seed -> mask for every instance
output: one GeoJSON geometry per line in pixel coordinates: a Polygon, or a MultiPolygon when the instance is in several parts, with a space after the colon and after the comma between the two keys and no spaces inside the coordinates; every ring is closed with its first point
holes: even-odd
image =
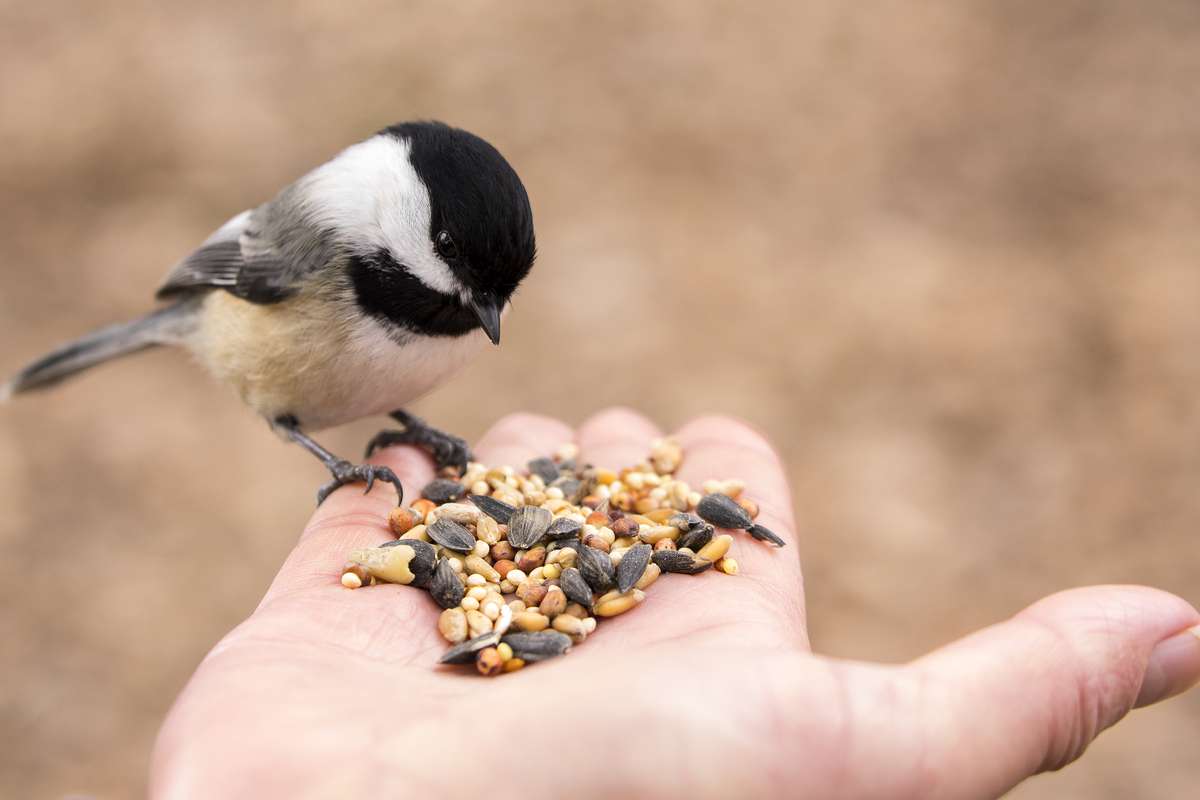
{"type": "Polygon", "coordinates": [[[388,516],[388,524],[393,533],[398,537],[402,536],[410,530],[418,522],[416,514],[410,508],[400,507],[396,507],[391,509],[388,516]]]}
{"type": "Polygon", "coordinates": [[[543,631],[534,633],[521,632],[515,633],[510,633],[504,637],[503,641],[511,647],[515,658],[519,658],[528,663],[540,661],[562,655],[570,650],[571,644],[569,637],[554,631],[543,631]]]}
{"type": "Polygon", "coordinates": [[[662,573],[661,568],[656,564],[650,562],[646,567],[640,579],[635,584],[636,589],[644,590],[654,583],[662,573]]]}
{"type": "Polygon", "coordinates": [[[767,541],[779,547],[785,546],[785,541],[775,533],[760,525],[754,524],[746,530],[754,539],[762,541],[767,541]]]}
{"type": "Polygon", "coordinates": [[[723,534],[714,538],[697,551],[697,557],[703,559],[714,562],[724,557],[728,551],[733,540],[733,537],[727,534],[723,534]]]}
{"type": "Polygon", "coordinates": [[[705,495],[698,505],[696,510],[700,517],[706,521],[718,527],[728,529],[749,529],[753,524],[749,514],[730,497],[719,492],[705,495]]]}
{"type": "Polygon", "coordinates": [[[513,561],[506,559],[502,559],[497,561],[493,562],[492,566],[496,572],[500,575],[502,579],[506,579],[509,572],[517,567],[513,561]]]}
{"type": "Polygon", "coordinates": [[[427,526],[423,524],[417,524],[407,532],[401,536],[401,539],[416,539],[422,541],[428,542],[427,526]]]}
{"type": "Polygon", "coordinates": [[[482,558],[489,555],[490,549],[486,542],[476,540],[471,552],[475,555],[482,558]]]}
{"type": "Polygon", "coordinates": [[[410,507],[413,512],[419,515],[422,521],[426,518],[428,514],[436,508],[437,504],[430,500],[425,498],[421,498],[413,502],[410,507]]]}
{"type": "Polygon", "coordinates": [[[559,477],[559,469],[555,462],[549,458],[541,457],[532,460],[527,464],[530,474],[540,476],[547,486],[559,477]]]}
{"type": "Polygon", "coordinates": [[[519,549],[529,548],[541,539],[546,533],[552,523],[552,516],[550,512],[541,508],[530,506],[524,506],[513,512],[509,522],[508,541],[515,547],[519,549]]]}
{"type": "Polygon", "coordinates": [[[486,481],[481,479],[472,482],[470,490],[472,494],[485,495],[489,493],[490,488],[486,481]]]}
{"type": "Polygon", "coordinates": [[[512,561],[515,555],[515,549],[506,541],[500,541],[491,546],[490,555],[494,562],[498,562],[503,560],[512,561]]]}
{"type": "Polygon", "coordinates": [[[651,446],[651,460],[654,467],[659,473],[667,474],[672,473],[676,470],[682,461],[683,453],[682,448],[676,440],[669,438],[662,438],[654,441],[651,446]]]}
{"type": "Polygon", "coordinates": [[[573,616],[582,619],[587,618],[589,613],[588,609],[578,603],[569,603],[563,613],[566,615],[573,616]]]}
{"type": "Polygon", "coordinates": [[[460,581],[458,575],[446,559],[439,559],[429,583],[429,591],[434,600],[441,608],[449,610],[458,606],[464,597],[464,586],[460,581]]]}
{"type": "Polygon", "coordinates": [[[517,671],[524,667],[526,663],[523,659],[514,657],[506,661],[503,668],[504,673],[509,673],[517,671]]]}
{"type": "Polygon", "coordinates": [[[499,618],[494,622],[493,631],[499,634],[503,634],[508,631],[512,623],[513,615],[512,609],[506,605],[501,605],[499,611],[499,618]]]}
{"type": "Polygon", "coordinates": [[[466,596],[470,597],[482,602],[488,594],[488,590],[484,586],[480,585],[481,586],[472,586],[469,591],[466,592],[466,596]]]}
{"type": "Polygon", "coordinates": [[[655,543],[653,546],[653,551],[666,550],[676,550],[676,544],[673,540],[664,538],[655,543]]]}
{"type": "Polygon", "coordinates": [[[442,612],[438,620],[438,629],[444,639],[453,644],[461,643],[467,639],[468,631],[465,611],[460,608],[448,608],[442,612]]]}
{"type": "Polygon", "coordinates": [[[545,595],[547,591],[547,587],[527,581],[517,586],[515,594],[521,600],[529,607],[533,607],[538,606],[545,595]]]}
{"type": "Polygon", "coordinates": [[[468,495],[469,500],[487,515],[500,524],[508,524],[515,507],[496,498],[478,494],[468,495]]]}
{"type": "Polygon", "coordinates": [[[473,587],[483,587],[487,582],[486,578],[482,575],[478,574],[469,574],[466,579],[466,585],[473,587]]]}
{"type": "Polygon", "coordinates": [[[644,528],[639,529],[639,538],[644,542],[650,544],[654,544],[663,539],[670,539],[674,540],[678,538],[680,534],[680,530],[676,527],[672,525],[657,525],[652,527],[648,526],[644,528]]]}
{"type": "Polygon", "coordinates": [[[528,580],[528,576],[521,570],[515,568],[510,570],[507,577],[510,583],[517,585],[528,580]]]}
{"type": "Polygon", "coordinates": [[[578,457],[579,451],[578,445],[573,442],[567,442],[560,445],[554,453],[554,457],[560,461],[570,461],[578,457]]]}
{"type": "Polygon", "coordinates": [[[547,537],[552,540],[558,540],[574,538],[578,535],[582,528],[582,523],[575,519],[563,516],[554,520],[547,532],[547,537]]]}
{"type": "Polygon", "coordinates": [[[673,514],[667,521],[667,524],[673,525],[682,532],[686,532],[695,528],[703,524],[703,520],[698,515],[691,513],[682,512],[673,514]]]}
{"type": "Polygon", "coordinates": [[[455,503],[440,505],[436,510],[439,519],[448,519],[463,525],[475,525],[483,515],[478,507],[467,503],[455,503]]]}
{"type": "Polygon", "coordinates": [[[478,556],[470,555],[464,561],[465,567],[469,573],[482,575],[487,582],[498,583],[502,580],[500,574],[490,565],[483,559],[478,556]]]}
{"type": "Polygon", "coordinates": [[[552,483],[550,488],[557,489],[562,492],[562,497],[572,503],[577,503],[581,500],[581,495],[585,487],[582,481],[572,477],[565,476],[558,479],[552,483]]]}
{"type": "Polygon", "coordinates": [[[746,497],[742,497],[737,500],[738,505],[742,507],[752,519],[756,519],[759,514],[759,505],[754,501],[746,497]]]}
{"type": "Polygon", "coordinates": [[[580,572],[587,583],[593,590],[603,592],[611,588],[615,577],[615,570],[611,561],[605,553],[589,546],[580,546],[578,550],[577,564],[580,572]]]}
{"type": "Polygon", "coordinates": [[[511,646],[502,641],[496,648],[502,660],[507,661],[513,657],[513,652],[511,646]]]}
{"type": "Polygon", "coordinates": [[[435,554],[432,546],[415,540],[396,540],[380,547],[352,551],[349,556],[349,560],[361,565],[376,579],[387,582],[423,586],[429,578],[433,570],[435,554]]]}
{"type": "Polygon", "coordinates": [[[610,551],[611,547],[608,541],[607,541],[598,534],[587,534],[583,540],[583,544],[590,548],[602,551],[606,553],[610,551]]]}
{"type": "Polygon", "coordinates": [[[585,525],[590,525],[597,528],[608,524],[610,520],[607,513],[597,511],[588,515],[585,520],[585,525]]]}
{"type": "Polygon", "coordinates": [[[440,504],[452,502],[463,496],[465,489],[458,481],[442,478],[438,478],[429,483],[422,489],[421,496],[435,503],[440,504]]]}
{"type": "Polygon", "coordinates": [[[556,580],[561,574],[561,568],[556,564],[547,564],[541,568],[543,573],[543,577],[547,580],[556,580]]]}
{"type": "Polygon", "coordinates": [[[542,546],[537,546],[528,550],[524,556],[519,559],[518,566],[524,572],[529,573],[544,564],[546,556],[546,548],[542,546]]]}
{"type": "Polygon", "coordinates": [[[565,569],[574,566],[577,558],[577,553],[572,547],[565,549],[559,549],[551,552],[547,558],[548,564],[557,566],[561,569],[565,569]]]}
{"type": "Polygon", "coordinates": [[[685,547],[697,551],[707,545],[712,539],[716,531],[713,526],[702,522],[699,527],[694,528],[681,536],[677,543],[678,547],[685,547]]]}
{"type": "Polygon", "coordinates": [[[494,623],[499,618],[500,614],[500,607],[494,602],[485,602],[481,604],[480,612],[494,623]]]}
{"type": "Polygon", "coordinates": [[[634,520],[632,516],[624,516],[612,522],[610,527],[616,537],[634,536],[638,535],[640,525],[634,520]]]}
{"type": "Polygon", "coordinates": [[[715,563],[715,568],[722,573],[730,575],[736,575],[738,572],[738,563],[734,558],[724,557],[715,563]]]}
{"type": "Polygon", "coordinates": [[[642,591],[634,589],[626,593],[610,593],[599,599],[596,604],[595,613],[598,617],[611,617],[624,613],[642,602],[645,596],[642,591]]]}
{"type": "Polygon", "coordinates": [[[514,599],[507,604],[512,610],[514,614],[519,613],[526,610],[526,604],[522,601],[518,599],[514,599]]]}
{"type": "Polygon", "coordinates": [[[480,598],[467,596],[461,602],[461,606],[465,611],[478,610],[480,605],[480,598]]]}
{"type": "Polygon", "coordinates": [[[554,618],[552,625],[553,629],[572,638],[573,641],[578,642],[583,640],[587,634],[585,627],[581,618],[571,615],[563,614],[554,618]]]}
{"type": "Polygon", "coordinates": [[[496,647],[486,647],[478,652],[475,657],[476,668],[479,673],[485,676],[493,676],[499,674],[503,669],[504,660],[496,647]]]}
{"type": "Polygon", "coordinates": [[[563,570],[560,577],[560,586],[568,599],[590,609],[593,601],[593,592],[579,569],[572,567],[563,570]]]}
{"type": "Polygon", "coordinates": [[[691,554],[680,551],[663,550],[653,553],[653,563],[658,565],[663,572],[675,572],[689,574],[695,574],[703,571],[712,566],[712,562],[698,560],[691,554]]]}
{"type": "Polygon", "coordinates": [[[463,664],[473,661],[476,653],[488,647],[494,647],[500,643],[500,635],[491,632],[487,632],[459,644],[446,651],[440,659],[440,663],[447,664],[463,664]]]}
{"type": "Polygon", "coordinates": [[[370,572],[362,565],[348,560],[344,566],[341,578],[342,585],[348,588],[355,589],[370,583],[371,579],[370,572]]]}
{"type": "Polygon", "coordinates": [[[491,632],[493,628],[492,620],[479,610],[467,610],[466,615],[468,630],[472,636],[478,636],[485,633],[491,632]]]}
{"type": "Polygon", "coordinates": [[[653,550],[651,546],[646,544],[640,544],[626,551],[616,569],[616,582],[618,590],[623,593],[629,591],[641,577],[652,556],[653,550]]]}
{"type": "Polygon", "coordinates": [[[523,631],[535,632],[543,630],[549,626],[550,622],[549,617],[537,611],[530,611],[528,610],[513,614],[512,622],[518,628],[523,631]]]}
{"type": "Polygon", "coordinates": [[[473,534],[461,524],[448,519],[439,519],[428,527],[427,531],[431,539],[438,544],[448,549],[463,553],[473,552],[476,540],[473,534]]]}
{"type": "Polygon", "coordinates": [[[541,614],[551,618],[563,613],[567,604],[567,598],[563,590],[559,586],[548,587],[546,594],[540,603],[538,608],[541,614]]]}

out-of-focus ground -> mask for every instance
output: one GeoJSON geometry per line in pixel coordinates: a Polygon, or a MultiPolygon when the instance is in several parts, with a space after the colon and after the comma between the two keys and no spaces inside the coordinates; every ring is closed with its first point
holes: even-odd
{"type": "MultiPolygon", "coordinates": [[[[441,117],[490,138],[520,170],[536,207],[540,260],[506,326],[504,344],[416,408],[439,424],[474,437],[501,414],[525,408],[578,422],[609,403],[634,404],[668,427],[710,410],[746,417],[779,443],[795,487],[814,643],[820,651],[863,659],[906,660],[1061,588],[1100,582],[1152,583],[1200,603],[1200,103],[1200,6],[1193,2],[1059,2],[654,4],[91,2],[5,3],[0,11],[0,372],[9,373],[60,340],[143,311],[164,270],[222,222],[351,142],[399,118],[441,117]]],[[[141,794],[149,749],[161,717],[204,651],[251,610],[309,513],[322,470],[299,449],[286,447],[187,360],[158,352],[107,367],[55,392],[0,408],[0,742],[0,796],[49,797],[73,791],[114,798],[141,794]]],[[[1190,797],[1199,779],[1200,692],[1133,717],[1101,738],[1081,763],[1018,788],[1018,798],[1190,797]]],[[[333,449],[354,454],[381,423],[373,419],[325,435],[333,449]]]]}

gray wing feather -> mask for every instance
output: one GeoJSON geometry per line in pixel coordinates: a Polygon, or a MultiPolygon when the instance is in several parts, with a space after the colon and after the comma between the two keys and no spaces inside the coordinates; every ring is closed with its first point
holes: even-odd
{"type": "Polygon", "coordinates": [[[304,277],[325,267],[335,254],[335,248],[327,235],[308,222],[295,201],[293,192],[286,190],[278,198],[256,209],[239,214],[220,228],[196,250],[174,268],[156,294],[157,298],[166,298],[219,288],[254,303],[267,304],[278,302],[292,295],[304,277]]]}

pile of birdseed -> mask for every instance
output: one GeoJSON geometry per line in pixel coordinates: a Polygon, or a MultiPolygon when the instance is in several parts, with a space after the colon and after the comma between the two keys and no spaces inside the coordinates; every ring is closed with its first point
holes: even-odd
{"type": "Polygon", "coordinates": [[[439,477],[424,487],[420,501],[392,510],[388,524],[398,539],[377,547],[352,551],[342,572],[341,583],[351,590],[381,581],[425,588],[442,610],[437,629],[452,646],[440,659],[445,664],[473,664],[482,675],[492,676],[564,654],[595,631],[599,621],[626,613],[644,602],[646,592],[664,571],[695,575],[712,568],[727,575],[736,575],[739,566],[728,554],[733,537],[716,529],[744,530],[756,539],[784,546],[778,535],[754,523],[759,507],[741,494],[745,484],[738,480],[706,480],[700,492],[673,476],[684,458],[681,446],[671,438],[653,441],[648,461],[619,471],[577,464],[578,449],[571,443],[560,447],[553,457],[532,460],[523,474],[508,466],[492,468],[471,462],[461,480],[439,477]]]}

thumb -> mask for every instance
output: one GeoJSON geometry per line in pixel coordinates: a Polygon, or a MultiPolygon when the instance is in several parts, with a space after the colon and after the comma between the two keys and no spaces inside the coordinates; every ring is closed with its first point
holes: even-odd
{"type": "Polygon", "coordinates": [[[1145,587],[1113,586],[1071,590],[1043,599],[1008,621],[979,632],[924,657],[905,668],[926,690],[927,763],[940,764],[937,794],[948,796],[995,796],[1037,772],[1058,769],[1078,758],[1097,735],[1131,710],[1183,692],[1200,681],[1200,614],[1186,602],[1171,594],[1145,587]]]}

